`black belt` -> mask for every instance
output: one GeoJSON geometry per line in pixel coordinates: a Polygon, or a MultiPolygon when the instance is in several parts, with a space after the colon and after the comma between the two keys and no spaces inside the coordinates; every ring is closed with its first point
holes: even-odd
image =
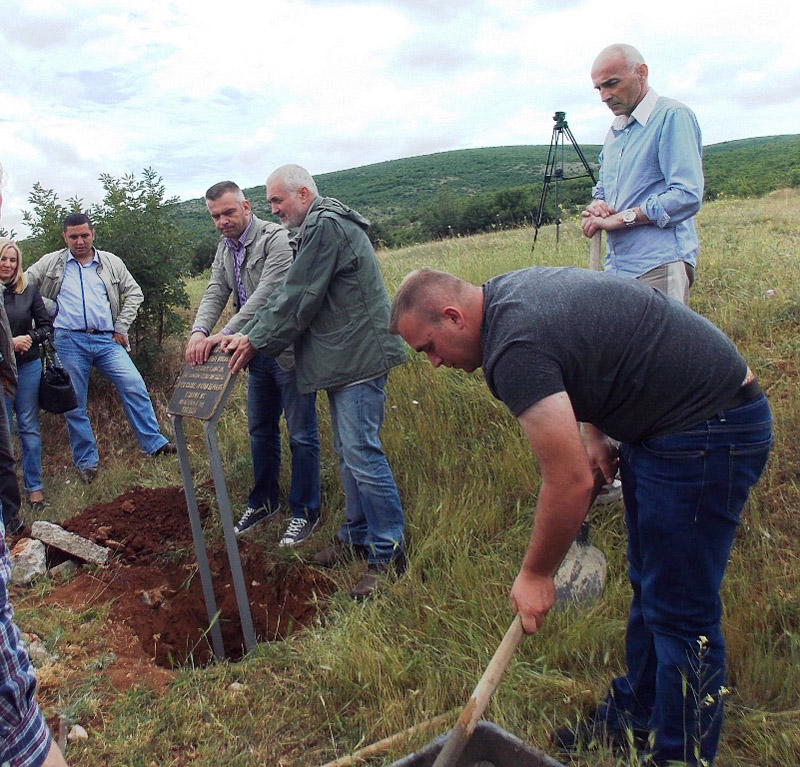
{"type": "Polygon", "coordinates": [[[732,410],[742,406],[748,402],[754,399],[763,392],[757,380],[755,379],[741,386],[722,410],[725,411],[732,410]]]}
{"type": "Polygon", "coordinates": [[[116,331],[110,330],[104,330],[92,329],[86,328],[88,329],[66,329],[72,332],[76,332],[90,334],[111,334],[116,331]]]}

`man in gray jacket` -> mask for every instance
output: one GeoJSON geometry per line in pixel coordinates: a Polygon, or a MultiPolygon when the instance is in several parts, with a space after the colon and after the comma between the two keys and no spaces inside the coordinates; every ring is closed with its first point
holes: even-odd
{"type": "Polygon", "coordinates": [[[381,587],[387,573],[404,571],[404,516],[395,482],[378,435],[384,418],[385,388],[389,370],[405,361],[403,342],[388,333],[389,302],[375,255],[366,232],[368,221],[335,199],[320,197],[311,174],[297,165],[286,165],[273,172],[267,182],[267,200],[285,228],[298,230],[291,242],[296,257],[283,283],[238,334],[222,341],[222,348],[232,354],[231,368],[234,372],[244,366],[258,351],[272,355],[295,343],[298,386],[301,392],[327,390],[334,441],[345,495],[345,519],[334,545],[316,555],[314,562],[327,567],[357,554],[368,560],[368,571],[350,593],[355,600],[368,597],[381,587]]]}
{"type": "Polygon", "coordinates": [[[96,367],[111,380],[118,392],[126,415],[142,450],[152,456],[176,453],[175,447],[161,433],[145,383],[129,355],[128,332],[143,301],[142,290],[121,259],[114,254],[94,248],[95,231],[88,216],[80,212],[66,216],[62,234],[67,248],[43,256],[26,271],[29,281],[38,287],[47,308],[54,317],[55,344],[65,369],[69,374],[77,396],[78,406],[65,414],[73,459],[82,481],[89,483],[97,476],[99,458],[96,443],[87,411],[88,383],[92,365],[96,367]]]}
{"type": "MultiPolygon", "coordinates": [[[[279,546],[296,546],[309,536],[318,523],[320,508],[319,442],[314,393],[299,394],[296,381],[293,351],[290,347],[273,358],[259,353],[249,362],[247,408],[254,480],[246,509],[234,529],[238,535],[277,512],[279,505],[279,476],[281,449],[279,422],[282,409],[286,418],[292,457],[292,477],[289,499],[292,518],[279,546]]],[[[283,281],[293,259],[286,231],[276,224],[263,221],[255,216],[241,189],[232,181],[222,181],[209,188],[205,195],[206,205],[221,236],[213,263],[210,281],[199,306],[185,356],[188,364],[204,364],[215,346],[226,337],[239,331],[283,281]],[[210,334],[232,294],[235,312],[219,333],[210,334]]]]}

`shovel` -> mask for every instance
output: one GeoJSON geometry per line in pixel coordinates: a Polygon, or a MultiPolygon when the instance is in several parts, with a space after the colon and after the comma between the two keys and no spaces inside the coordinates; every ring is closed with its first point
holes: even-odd
{"type": "Polygon", "coordinates": [[[514,619],[462,712],[432,767],[454,767],[467,744],[504,672],[523,635],[523,629],[519,613],[514,619]]]}
{"type": "MultiPolygon", "coordinates": [[[[433,764],[433,767],[456,767],[457,762],[474,731],[486,707],[523,635],[521,616],[517,614],[486,669],[433,764]]],[[[605,481],[602,473],[599,469],[594,472],[594,484],[590,506],[598,495],[605,481]]],[[[586,551],[579,551],[578,558],[586,558],[588,550],[594,548],[586,546],[586,551]]]]}

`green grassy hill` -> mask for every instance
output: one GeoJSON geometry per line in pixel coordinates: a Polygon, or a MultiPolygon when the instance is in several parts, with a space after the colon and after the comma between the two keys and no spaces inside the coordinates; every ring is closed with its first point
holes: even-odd
{"type": "Polygon", "coordinates": [[[781,188],[800,186],[800,135],[783,135],[724,142],[704,148],[704,169],[706,181],[705,199],[712,200],[722,196],[753,197],[781,188]]]}
{"type": "MultiPolygon", "coordinates": [[[[472,209],[472,216],[479,221],[472,232],[493,227],[480,221],[498,221],[502,226],[520,223],[519,216],[502,217],[504,206],[524,206],[530,220],[538,207],[543,174],[548,152],[547,144],[458,150],[384,162],[318,175],[316,179],[321,193],[341,200],[370,218],[375,229],[374,238],[391,245],[425,240],[440,235],[434,220],[438,217],[463,214],[465,207],[481,205],[490,211],[482,217],[472,209]],[[502,194],[515,191],[513,203],[502,199],[502,194]]],[[[800,184],[800,134],[754,138],[711,145],[704,149],[707,200],[722,196],[758,196],[774,190],[800,184]]],[[[178,221],[199,245],[198,263],[212,254],[216,236],[202,200],[197,199],[179,203],[175,208],[178,221]]],[[[588,198],[591,182],[584,178],[564,184],[564,202],[573,206],[588,198]]],[[[262,185],[244,190],[259,217],[269,217],[262,185]]],[[[565,176],[569,178],[582,174],[583,168],[574,150],[567,144],[565,156],[565,176]]],[[[596,171],[600,145],[580,145],[584,155],[596,171]]]]}

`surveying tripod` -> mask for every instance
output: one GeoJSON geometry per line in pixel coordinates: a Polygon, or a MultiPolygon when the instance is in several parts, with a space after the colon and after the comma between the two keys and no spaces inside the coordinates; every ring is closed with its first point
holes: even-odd
{"type": "Polygon", "coordinates": [[[555,124],[553,128],[543,180],[542,192],[535,222],[535,233],[531,253],[533,252],[544,215],[549,186],[553,183],[554,187],[554,202],[556,233],[556,242],[559,241],[561,214],[559,203],[561,182],[565,179],[564,172],[565,135],[570,142],[584,168],[585,172],[577,175],[568,177],[569,179],[580,178],[587,176],[592,180],[593,185],[597,183],[593,172],[582,151],[576,141],[565,118],[565,112],[557,111],[553,118],[555,124]]]}

